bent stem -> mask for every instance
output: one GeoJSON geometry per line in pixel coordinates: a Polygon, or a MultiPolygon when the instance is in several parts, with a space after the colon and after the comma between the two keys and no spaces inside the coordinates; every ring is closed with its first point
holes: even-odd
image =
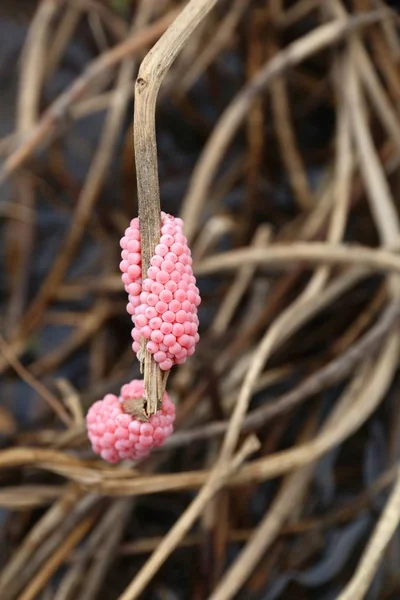
{"type": "MultiPolygon", "coordinates": [[[[142,274],[144,278],[160,237],[161,221],[161,212],[158,173],[155,116],[156,100],[162,82],[169,68],[193,31],[218,1],[216,0],[191,0],[143,60],[137,77],[135,89],[134,132],[134,143],[138,192],[139,224],[141,237],[142,257],[142,274]]],[[[148,418],[159,410],[168,375],[162,371],[146,347],[146,342],[142,338],[139,358],[143,375],[147,401],[145,409],[148,418]]]]}

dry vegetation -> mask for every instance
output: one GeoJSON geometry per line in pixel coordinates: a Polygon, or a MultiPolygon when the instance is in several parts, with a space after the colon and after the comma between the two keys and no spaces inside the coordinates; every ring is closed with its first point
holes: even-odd
{"type": "Polygon", "coordinates": [[[0,8],[0,26],[15,22],[25,31],[18,56],[9,66],[17,78],[14,122],[0,142],[2,301],[0,438],[1,600],[72,600],[195,599],[394,599],[399,597],[400,446],[399,364],[400,270],[400,42],[398,13],[382,0],[192,0],[186,13],[180,0],[136,0],[112,3],[99,0],[45,0],[29,3],[20,0],[22,19],[0,8]],[[157,94],[157,136],[161,207],[184,218],[202,294],[200,342],[195,356],[169,376],[168,388],[179,410],[176,431],[165,446],[142,464],[112,467],[91,455],[84,428],[84,414],[91,403],[140,373],[130,347],[130,324],[118,268],[120,235],[149,192],[157,208],[158,182],[150,124],[157,94]],[[134,82],[141,60],[179,14],[178,29],[161,43],[165,78],[158,94],[161,72],[145,103],[136,103],[137,192],[132,134],[134,82]]]}

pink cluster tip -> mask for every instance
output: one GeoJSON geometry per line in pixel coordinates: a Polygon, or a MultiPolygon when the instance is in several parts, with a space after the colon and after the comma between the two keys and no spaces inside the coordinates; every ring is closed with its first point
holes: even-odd
{"type": "Polygon", "coordinates": [[[175,417],[175,406],[166,392],[164,392],[161,409],[147,421],[140,420],[124,411],[124,405],[128,402],[137,401],[140,406],[145,393],[143,380],[134,380],[122,387],[119,398],[112,394],[107,394],[105,398],[94,403],[89,409],[86,419],[88,434],[94,452],[110,463],[117,463],[124,459],[135,460],[142,459],[148,456],[152,448],[162,445],[167,438],[172,434],[175,417]]]}
{"type": "Polygon", "coordinates": [[[121,240],[122,256],[120,267],[123,274],[122,279],[129,297],[127,309],[132,316],[134,327],[132,331],[133,342],[132,346],[135,353],[139,351],[140,338],[147,340],[147,350],[152,354],[162,370],[167,371],[174,365],[183,363],[194,353],[196,344],[199,340],[197,308],[201,301],[195,278],[193,274],[191,253],[187,241],[183,233],[183,220],[161,212],[162,223],[160,240],[157,246],[145,279],[142,282],[141,254],[139,218],[133,219],[121,240]]]}

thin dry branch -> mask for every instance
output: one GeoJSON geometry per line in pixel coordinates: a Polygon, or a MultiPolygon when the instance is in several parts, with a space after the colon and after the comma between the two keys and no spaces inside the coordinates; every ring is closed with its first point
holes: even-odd
{"type": "MultiPolygon", "coordinates": [[[[272,505],[266,512],[263,518],[239,555],[224,575],[211,595],[209,600],[230,600],[241,588],[252,571],[276,538],[283,526],[299,505],[313,474],[315,465],[311,464],[287,476],[283,482],[276,496],[272,505]]],[[[364,364],[342,395],[333,412],[323,426],[322,431],[327,431],[334,425],[339,413],[347,410],[354,399],[360,393],[367,370],[364,364]]],[[[304,431],[300,441],[304,442],[304,431]]],[[[313,420],[310,427],[314,429],[313,420]]],[[[310,428],[307,423],[306,430],[310,428]]],[[[306,431],[306,435],[310,433],[306,431]]]]}
{"type": "MultiPolygon", "coordinates": [[[[228,481],[228,485],[240,485],[268,480],[307,465],[319,458],[360,428],[380,404],[392,381],[394,370],[397,364],[397,354],[398,342],[392,335],[383,349],[373,369],[365,380],[365,387],[366,393],[361,393],[360,397],[352,406],[336,426],[327,432],[316,436],[311,442],[255,460],[243,467],[238,474],[228,481]]],[[[139,477],[134,481],[105,482],[102,488],[109,493],[123,494],[149,493],[163,490],[196,488],[203,484],[210,476],[207,471],[175,475],[155,475],[150,478],[139,477]]]]}
{"type": "Polygon", "coordinates": [[[0,352],[4,357],[8,364],[12,366],[12,367],[22,380],[24,381],[43,398],[59,417],[64,424],[70,427],[73,423],[72,418],[56,396],[39,381],[22,365],[2,336],[0,334],[0,352]]]}
{"type": "Polygon", "coordinates": [[[31,563],[31,558],[38,549],[43,541],[49,537],[60,522],[64,520],[68,515],[72,511],[82,495],[82,493],[75,484],[67,486],[67,489],[60,499],[52,505],[44,515],[29,532],[18,549],[12,556],[1,572],[0,577],[0,591],[4,595],[6,590],[8,590],[11,583],[17,579],[25,564],[31,563]]]}
{"type": "Polygon", "coordinates": [[[42,568],[19,597],[19,600],[35,600],[42,589],[66,558],[88,532],[98,516],[94,514],[88,516],[71,531],[51,555],[42,568]]]}
{"type": "MultiPolygon", "coordinates": [[[[46,57],[47,43],[53,19],[59,7],[58,3],[53,0],[45,0],[39,4],[28,33],[21,57],[20,78],[16,117],[16,132],[17,136],[23,136],[34,127],[39,117],[39,110],[44,78],[44,65],[46,57]]],[[[9,299],[5,329],[7,334],[12,334],[24,311],[28,289],[29,274],[32,263],[32,248],[34,241],[35,221],[31,219],[26,221],[14,221],[9,224],[9,233],[8,256],[14,263],[11,273],[11,291],[9,299]]],[[[26,210],[34,212],[36,195],[35,191],[36,185],[34,175],[28,171],[18,174],[15,180],[17,197],[20,206],[26,210]]]]}
{"type": "Polygon", "coordinates": [[[57,67],[65,49],[70,41],[79,22],[82,15],[82,8],[74,5],[68,5],[62,19],[56,31],[48,53],[45,72],[45,78],[49,79],[57,67]]]}
{"type": "Polygon", "coordinates": [[[340,19],[317,28],[302,38],[291,43],[265,65],[249,84],[236,96],[225,110],[208,141],[198,162],[192,177],[189,190],[183,202],[182,217],[186,224],[186,234],[190,240],[194,235],[199,222],[200,214],[213,178],[228,146],[247,114],[249,108],[254,99],[268,86],[273,79],[282,74],[289,68],[299,64],[314,54],[338,42],[347,34],[356,29],[389,17],[391,13],[379,11],[368,14],[358,15],[347,20],[340,19]]]}
{"type": "MultiPolygon", "coordinates": [[[[271,83],[271,102],[273,113],[273,122],[280,149],[281,160],[285,166],[291,186],[300,210],[309,211],[315,204],[315,199],[310,187],[302,157],[298,147],[292,121],[292,117],[290,107],[289,88],[287,80],[284,76],[278,76],[271,83]]],[[[275,43],[271,41],[270,46],[270,52],[275,55],[279,53],[279,49],[275,43]]],[[[271,16],[273,20],[273,14],[271,16]]]]}
{"type": "Polygon", "coordinates": [[[38,123],[23,140],[17,140],[17,146],[3,164],[0,170],[0,183],[2,183],[26,161],[31,157],[34,152],[48,141],[60,122],[68,115],[68,111],[73,104],[84,96],[95,80],[124,59],[137,53],[160,36],[170,24],[176,16],[176,9],[161,17],[159,20],[131,36],[96,59],[86,67],[84,73],[64,92],[60,95],[44,114],[38,123]]]}
{"type": "MultiPolygon", "coordinates": [[[[74,218],[61,250],[53,264],[51,269],[23,319],[23,329],[25,335],[38,324],[44,309],[62,280],[82,235],[104,182],[125,111],[130,96],[127,86],[132,77],[136,61],[130,57],[163,32],[175,13],[169,13],[157,22],[138,31],[135,23],[132,28],[132,33],[128,40],[104,54],[76,80],[68,90],[62,94],[47,111],[31,134],[33,140],[36,134],[41,139],[54,129],[62,112],[67,110],[71,103],[80,98],[94,78],[114,64],[122,60],[116,88],[113,93],[100,144],[94,156],[74,214],[74,218]]],[[[139,18],[139,25],[143,24],[139,18]]]]}
{"type": "MultiPolygon", "coordinates": [[[[17,363],[19,380],[48,373],[47,390],[61,373],[71,383],[55,388],[57,402],[71,417],[71,425],[63,430],[52,411],[42,412],[37,397],[20,426],[11,401],[21,390],[8,359],[0,352],[0,371],[6,371],[4,407],[0,412],[0,431],[7,445],[0,450],[0,505],[8,509],[7,562],[0,573],[0,600],[31,599],[84,600],[111,593],[130,553],[131,574],[139,576],[127,591],[161,594],[174,586],[167,560],[169,556],[190,573],[186,589],[175,589],[179,596],[198,598],[261,597],[280,574],[312,571],[323,549],[324,533],[344,533],[382,505],[382,491],[400,475],[396,461],[400,427],[397,372],[399,361],[399,217],[394,193],[398,186],[399,121],[393,107],[399,105],[399,17],[380,0],[269,2],[262,7],[238,0],[227,0],[189,36],[156,100],[162,104],[159,159],[164,211],[176,213],[201,145],[210,164],[196,193],[203,194],[199,205],[189,206],[188,236],[198,233],[191,251],[203,293],[200,345],[194,358],[174,373],[167,387],[177,406],[176,433],[145,462],[109,466],[90,452],[83,417],[89,404],[108,393],[115,393],[138,372],[127,344],[128,332],[120,278],[113,262],[120,235],[132,210],[132,190],[135,186],[131,133],[115,104],[128,102],[134,92],[131,76],[121,83],[122,66],[134,60],[130,46],[163,22],[139,23],[141,7],[153,19],[168,19],[171,10],[188,4],[182,0],[137,0],[121,15],[95,0],[42,1],[30,11],[27,41],[21,62],[18,106],[17,128],[25,128],[0,141],[0,152],[15,158],[20,150],[33,160],[14,175],[18,198],[0,205],[0,215],[9,230],[16,219],[41,232],[46,208],[70,221],[68,235],[78,233],[61,270],[43,282],[42,268],[50,274],[59,254],[20,269],[27,293],[12,293],[4,323],[7,348],[17,363]],[[285,166],[272,151],[276,127],[289,125],[265,119],[262,93],[279,77],[291,85],[286,110],[298,154],[312,187],[313,207],[300,212],[284,174],[285,166]],[[50,124],[39,103],[72,65],[62,55],[81,43],[82,26],[72,35],[79,13],[101,29],[97,44],[103,56],[87,57],[78,75],[49,109],[54,119],[50,124]],[[79,135],[93,120],[79,120],[100,110],[113,114],[117,142],[111,152],[117,166],[110,196],[105,176],[108,160],[95,164],[104,141],[93,151],[79,135]],[[258,455],[223,481],[239,437],[256,430],[261,443],[258,455]],[[24,309],[31,289],[43,294],[34,312],[19,311],[23,318],[8,319],[22,297],[24,309]],[[69,160],[70,141],[89,170],[83,184],[69,160]],[[74,276],[73,259],[81,239],[92,258],[76,262],[82,275],[74,276]],[[72,328],[49,352],[46,337],[60,328],[72,328]],[[272,62],[265,63],[269,38],[283,43],[272,62]],[[327,491],[335,509],[319,515],[315,508],[327,491]],[[60,16],[52,33],[47,8],[56,1],[60,16]],[[264,229],[272,234],[267,247],[250,248],[264,229]],[[25,211],[20,201],[37,196],[41,203],[25,211]],[[277,486],[270,479],[285,478],[269,505],[265,499],[277,486]],[[74,545],[74,536],[93,518],[86,535],[74,545]],[[138,32],[130,32],[127,17],[132,8],[138,32]],[[229,554],[236,541],[243,547],[230,564],[229,554]],[[51,88],[43,87],[46,66],[50,64],[51,88]],[[184,81],[203,74],[187,94],[184,81]],[[359,29],[360,17],[375,24],[363,32],[359,29]],[[182,535],[200,517],[199,532],[182,535]],[[52,112],[62,96],[67,102],[59,114],[52,112]],[[215,480],[217,491],[209,503],[206,497],[215,480]],[[155,552],[146,563],[137,554],[155,552]],[[345,465],[334,456],[349,452],[345,465]],[[330,415],[324,427],[318,425],[328,409],[330,415]],[[133,542],[119,544],[123,532],[133,542]],[[91,200],[83,212],[82,196],[91,200]],[[62,283],[69,268],[71,281],[62,283]],[[49,157],[37,151],[49,147],[49,157]],[[221,435],[227,433],[221,455],[221,435]],[[197,545],[189,555],[183,548],[197,545]],[[209,187],[218,172],[215,189],[209,187]]],[[[353,578],[343,569],[325,583],[336,587],[351,579],[343,593],[362,598],[384,555],[385,580],[379,593],[396,593],[397,539],[391,541],[400,513],[397,507],[390,520],[384,507],[375,532],[362,550],[353,546],[352,561],[359,566],[353,578]]],[[[11,249],[22,250],[29,237],[9,235],[11,249]]],[[[14,281],[22,261],[5,262],[14,281]]]]}
{"type": "MultiPolygon", "coordinates": [[[[313,396],[332,385],[343,379],[362,361],[373,352],[389,332],[396,324],[400,316],[400,309],[397,304],[391,304],[376,324],[358,341],[345,352],[322,368],[316,371],[292,390],[275,399],[273,403],[262,406],[250,412],[242,422],[242,431],[257,430],[270,420],[286,411],[291,410],[306,398],[313,396]]],[[[195,441],[223,434],[227,430],[228,422],[210,423],[203,427],[175,433],[167,442],[165,447],[177,447],[191,443],[195,441]]]]}
{"type": "Polygon", "coordinates": [[[386,250],[368,248],[363,246],[339,245],[314,242],[310,243],[303,243],[299,242],[288,245],[274,244],[269,245],[268,253],[257,248],[248,247],[234,250],[210,257],[195,265],[196,272],[198,276],[208,275],[227,270],[235,270],[245,265],[254,265],[263,266],[273,270],[277,269],[281,266],[291,266],[300,263],[335,265],[356,265],[360,267],[383,272],[391,272],[400,273],[400,260],[397,255],[386,250]]]}
{"type": "Polygon", "coordinates": [[[94,557],[90,569],[87,569],[84,583],[78,595],[74,595],[74,600],[96,600],[99,596],[104,579],[107,575],[108,569],[113,562],[115,558],[120,541],[124,533],[128,517],[132,508],[132,501],[125,499],[115,501],[109,511],[108,528],[106,529],[101,543],[94,547],[94,557]]]}
{"type": "MultiPolygon", "coordinates": [[[[382,85],[367,51],[361,42],[360,36],[355,32],[352,37],[352,41],[351,60],[359,73],[363,84],[387,133],[388,137],[392,140],[398,154],[400,151],[400,122],[382,85]]],[[[348,14],[341,0],[330,0],[329,3],[331,10],[335,17],[340,18],[347,18],[348,14]]]]}
{"type": "Polygon", "coordinates": [[[235,0],[227,14],[221,22],[217,31],[213,37],[210,44],[206,45],[190,66],[189,70],[185,73],[183,78],[179,83],[179,95],[183,94],[188,91],[194,83],[218,55],[231,41],[236,27],[249,5],[249,0],[235,0]]]}
{"type": "Polygon", "coordinates": [[[400,474],[399,474],[384,510],[370,539],[356,571],[351,580],[342,593],[338,596],[338,600],[361,600],[365,597],[382,560],[384,556],[385,550],[400,523],[400,474]]]}
{"type": "MultiPolygon", "coordinates": [[[[160,236],[161,213],[158,170],[155,118],[156,102],[158,93],[163,80],[171,65],[191,34],[218,1],[216,0],[191,0],[144,59],[140,67],[135,88],[134,140],[138,193],[138,201],[141,238],[142,272],[146,273],[160,236]]],[[[159,410],[167,375],[163,373],[142,340],[139,359],[142,365],[146,395],[145,410],[148,417],[154,414],[159,410]]]]}
{"type": "Polygon", "coordinates": [[[230,476],[237,471],[245,460],[259,448],[259,443],[255,437],[250,437],[246,439],[241,448],[233,458],[224,468],[213,473],[194,500],[171,529],[145,564],[139,573],[118,600],[135,600],[145,588],[153,576],[157,571],[176,546],[185,536],[212,497],[222,488],[230,476]]]}
{"type": "MultiPolygon", "coordinates": [[[[246,291],[254,275],[255,270],[254,266],[243,266],[238,272],[234,280],[225,297],[220,304],[212,325],[211,330],[214,335],[221,335],[227,328],[242,297],[246,291]]],[[[251,246],[265,249],[271,237],[271,229],[267,226],[261,225],[257,230],[252,241],[251,246]]]]}

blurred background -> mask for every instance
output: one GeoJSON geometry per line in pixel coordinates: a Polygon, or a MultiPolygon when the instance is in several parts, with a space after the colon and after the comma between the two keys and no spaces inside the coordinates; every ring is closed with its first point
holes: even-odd
{"type": "Polygon", "coordinates": [[[83,423],[89,405],[140,374],[131,346],[131,324],[119,271],[121,235],[137,211],[133,129],[134,81],[141,61],[186,3],[175,0],[16,0],[0,4],[0,379],[0,599],[5,600],[112,600],[139,597],[123,593],[200,490],[217,461],[232,412],[238,401],[249,405],[240,427],[240,443],[254,431],[261,447],[217,492],[186,535],[179,537],[140,597],[151,600],[243,598],[247,600],[363,598],[385,600],[400,598],[399,475],[399,304],[400,46],[398,1],[367,0],[219,0],[207,16],[196,29],[168,73],[159,94],[156,115],[161,208],[184,219],[201,293],[199,345],[194,356],[170,375],[168,389],[177,406],[176,431],[166,445],[140,464],[111,467],[92,454],[83,423]],[[375,527],[384,520],[391,533],[377,537],[375,527]],[[355,586],[349,596],[339,596],[351,580],[355,586]],[[385,510],[390,497],[394,503],[389,516],[385,510]],[[359,572],[365,588],[351,578],[359,572]]]}

